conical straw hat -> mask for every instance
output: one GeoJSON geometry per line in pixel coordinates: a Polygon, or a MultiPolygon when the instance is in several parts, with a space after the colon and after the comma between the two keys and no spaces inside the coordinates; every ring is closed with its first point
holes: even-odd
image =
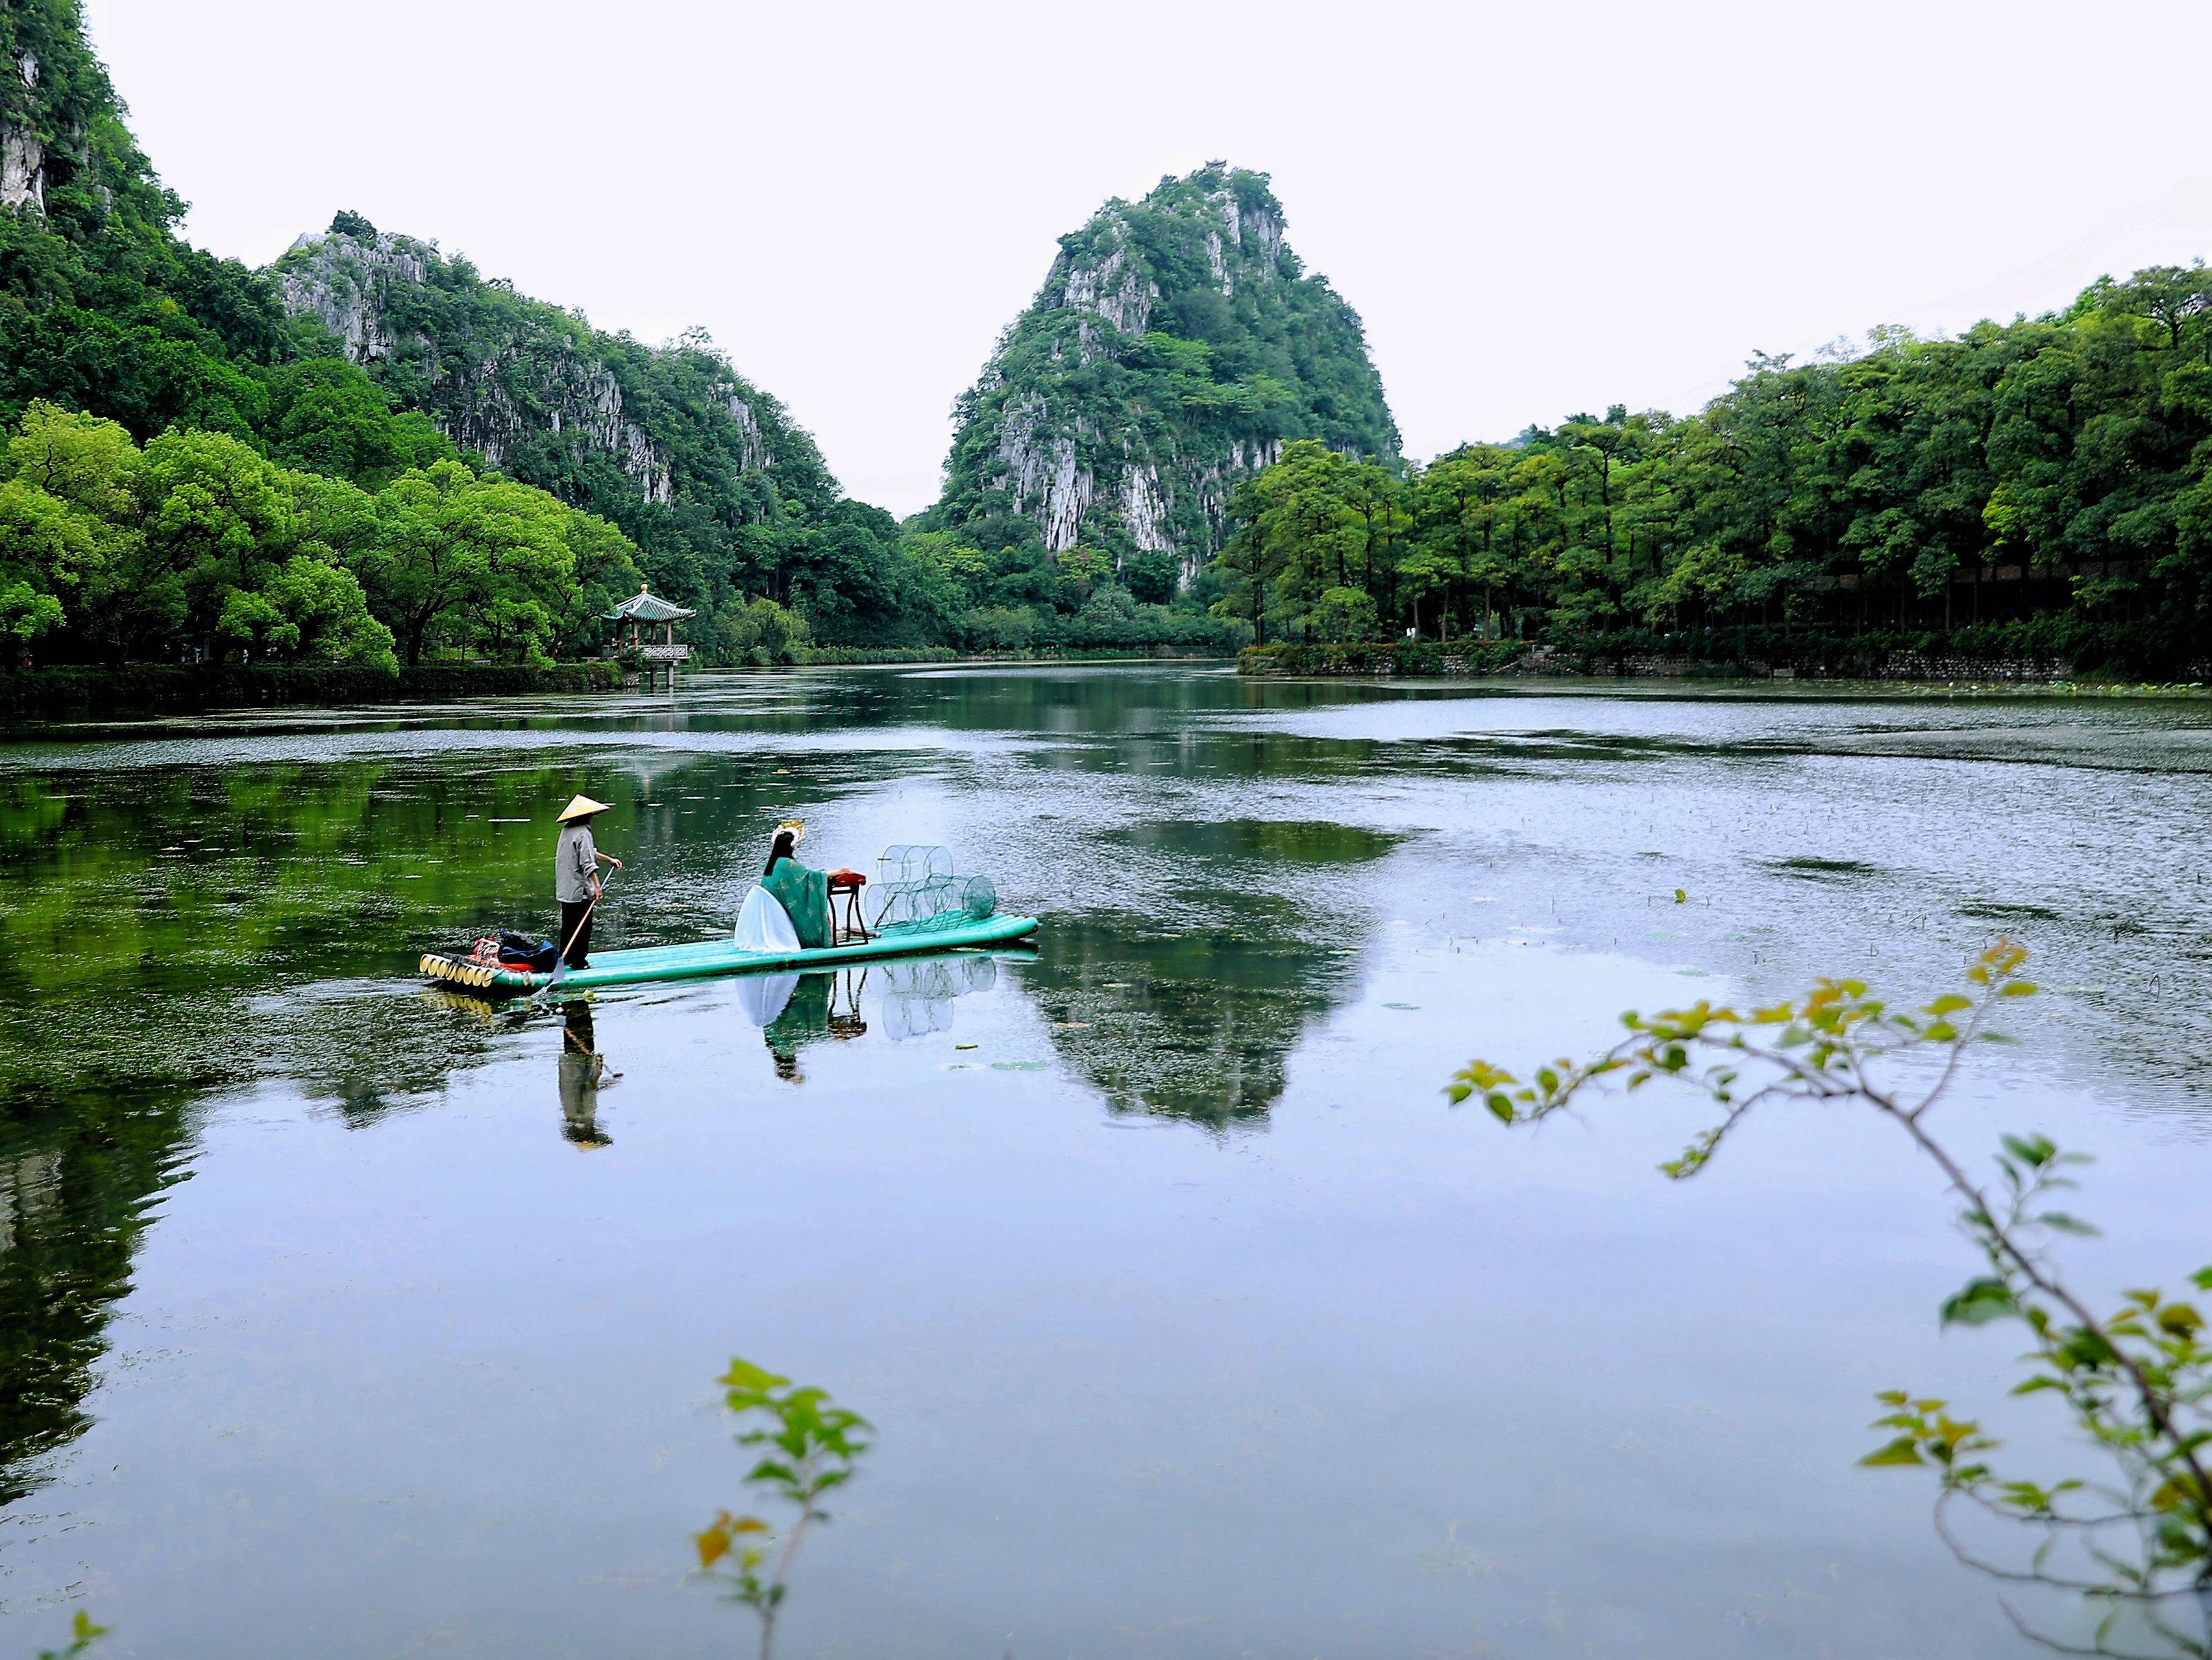
{"type": "Polygon", "coordinates": [[[611,809],[607,806],[579,793],[556,818],[556,823],[566,823],[580,818],[586,818],[611,809]]]}

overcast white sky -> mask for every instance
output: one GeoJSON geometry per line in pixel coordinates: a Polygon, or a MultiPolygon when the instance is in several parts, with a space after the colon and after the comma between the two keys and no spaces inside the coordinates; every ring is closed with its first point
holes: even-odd
{"type": "Polygon", "coordinates": [[[2151,3],[2111,24],[2080,4],[1968,3],[1308,4],[1137,0],[1081,9],[1036,4],[758,5],[745,0],[382,0],[369,9],[312,0],[86,0],[90,26],[157,167],[191,203],[194,240],[258,264],[342,207],[461,253],[525,291],[655,342],[699,323],[816,435],[850,493],[907,514],[933,498],[950,434],[948,409],[1048,269],[1055,240],[1100,204],[1218,156],[1272,173],[1296,249],[1359,310],[1411,455],[1618,403],[1686,410],[1723,389],[1753,350],[1801,351],[1885,320],[1935,328],[2058,304],[2100,271],[2212,254],[2212,166],[2191,69],[2212,49],[2212,6],[2151,3]]]}

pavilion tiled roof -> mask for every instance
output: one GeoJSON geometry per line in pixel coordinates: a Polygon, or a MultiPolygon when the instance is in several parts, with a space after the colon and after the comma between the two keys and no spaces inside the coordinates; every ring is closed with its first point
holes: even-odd
{"type": "Polygon", "coordinates": [[[625,599],[605,615],[607,620],[629,620],[650,623],[662,623],[686,620],[696,617],[696,611],[681,607],[652,594],[642,585],[638,593],[625,599]]]}

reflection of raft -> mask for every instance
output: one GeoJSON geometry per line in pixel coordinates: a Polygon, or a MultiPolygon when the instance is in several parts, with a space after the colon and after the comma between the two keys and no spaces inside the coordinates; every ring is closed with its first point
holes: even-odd
{"type": "MultiPolygon", "coordinates": [[[[835,967],[854,962],[1006,944],[1033,933],[1039,925],[1032,917],[994,915],[979,920],[891,925],[869,939],[846,945],[781,952],[747,952],[726,939],[670,946],[594,952],[589,968],[570,971],[562,987],[581,988],[624,983],[835,967]]],[[[421,958],[420,973],[497,996],[528,993],[545,986],[551,976],[514,968],[489,966],[432,952],[421,958]]]]}

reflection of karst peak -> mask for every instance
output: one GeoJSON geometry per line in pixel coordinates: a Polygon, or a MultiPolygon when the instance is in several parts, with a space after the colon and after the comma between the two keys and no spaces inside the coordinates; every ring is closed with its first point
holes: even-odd
{"type": "Polygon", "coordinates": [[[1283,1091],[1286,1059],[1311,1023],[1342,1001],[1355,987],[1350,956],[1284,934],[1222,928],[1165,930],[1142,919],[1106,916],[1056,926],[1050,946],[1023,975],[1032,995],[1052,1024],[1054,1041],[1066,1062],[1121,1110],[1154,1112],[1218,1124],[1264,1115],[1283,1091]]]}
{"type": "Polygon", "coordinates": [[[1262,1116],[1283,1092],[1285,1061],[1310,1025],[1351,994],[1355,947],[1368,915],[1361,889],[1403,837],[1344,823],[1304,819],[1143,819],[1100,833],[1117,888],[1114,905],[1081,918],[1055,917],[1048,946],[1023,977],[1048,1021],[1064,1060],[1117,1107],[1221,1123],[1262,1116]]]}

